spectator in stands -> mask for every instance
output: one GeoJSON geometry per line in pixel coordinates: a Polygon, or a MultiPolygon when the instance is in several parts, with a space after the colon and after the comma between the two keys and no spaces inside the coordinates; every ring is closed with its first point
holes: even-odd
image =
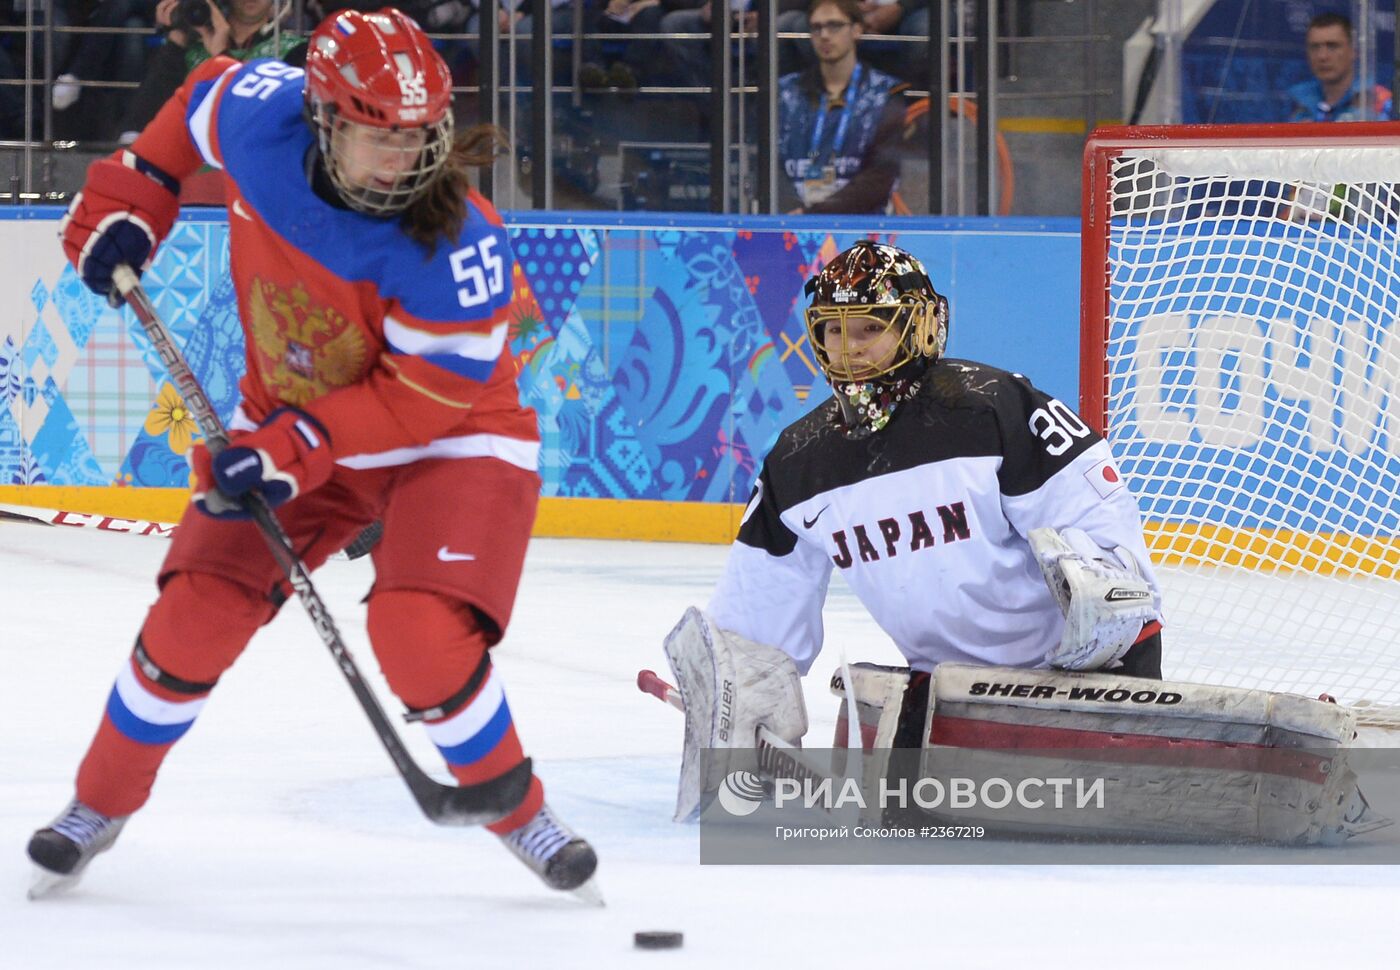
{"type": "Polygon", "coordinates": [[[661,43],[651,39],[627,39],[628,34],[656,34],[662,31],[661,21],[668,9],[663,0],[607,0],[591,27],[593,33],[618,35],[614,41],[591,41],[586,48],[587,62],[581,66],[579,84],[585,88],[612,87],[625,89],[638,87],[639,78],[654,76],[656,63],[663,57],[661,43]],[[620,47],[620,57],[613,58],[620,47]],[[612,61],[605,70],[603,64],[612,61]]]}
{"type": "Polygon", "coordinates": [[[1353,121],[1368,117],[1373,120],[1389,120],[1392,116],[1392,96],[1388,88],[1375,84],[1369,96],[1369,111],[1363,114],[1359,82],[1356,76],[1356,55],[1353,25],[1348,17],[1339,13],[1329,12],[1317,15],[1310,21],[1306,34],[1306,54],[1312,78],[1290,87],[1287,92],[1290,105],[1289,121],[1353,121]]]}
{"type": "MultiPolygon", "coordinates": [[[[516,76],[519,84],[529,84],[529,73],[533,19],[529,12],[530,4],[525,0],[500,0],[497,9],[498,26],[503,43],[514,29],[517,38],[516,51],[516,76]]],[[[573,37],[573,0],[551,0],[550,30],[553,37],[573,37]]],[[[555,81],[561,81],[567,76],[568,57],[555,56],[555,81]]],[[[467,20],[467,33],[479,34],[480,12],[479,6],[467,20]]],[[[508,70],[503,59],[498,76],[504,80],[509,77],[508,70]]],[[[467,42],[474,56],[479,53],[479,40],[467,42]]],[[[509,47],[502,47],[502,58],[508,56],[509,47]]]]}
{"type": "Polygon", "coordinates": [[[64,46],[66,58],[55,57],[60,65],[66,60],[68,67],[55,78],[50,92],[54,111],[64,111],[72,107],[80,98],[84,81],[137,81],[145,59],[145,36],[138,33],[100,33],[96,30],[112,31],[123,28],[151,28],[152,0],[99,0],[84,20],[77,14],[81,12],[74,3],[57,3],[54,20],[56,26],[81,23],[95,32],[82,34],[64,46]]]}
{"type": "Polygon", "coordinates": [[[166,39],[153,56],[146,75],[124,115],[120,141],[126,145],[152,120],[159,109],[179,87],[190,70],[213,56],[222,54],[244,61],[268,56],[299,65],[305,60],[305,40],[299,34],[280,28],[280,21],[290,7],[279,0],[204,0],[208,14],[190,8],[200,0],[159,0],[155,9],[155,22],[166,34],[166,39]]]}
{"type": "MultiPolygon", "coordinates": [[[[684,40],[674,39],[664,41],[664,58],[676,81],[687,86],[706,87],[711,83],[709,38],[684,40]]],[[[712,0],[661,0],[668,10],[660,20],[660,28],[663,33],[678,34],[710,33],[712,20],[712,0]]],[[[776,32],[805,32],[807,28],[807,0],[779,0],[776,32]]],[[[757,28],[757,12],[750,9],[750,0],[723,0],[732,6],[738,26],[748,33],[755,33],[757,28]]],[[[780,71],[795,71],[801,66],[801,42],[782,41],[779,45],[780,71]]],[[[753,58],[756,47],[751,39],[747,46],[749,56],[753,58]]]]}
{"type": "Polygon", "coordinates": [[[863,33],[907,37],[912,40],[871,40],[867,37],[862,46],[866,59],[876,54],[879,63],[908,81],[916,83],[926,83],[928,70],[927,41],[929,34],[928,0],[862,0],[861,4],[863,33]]]}
{"type": "Polygon", "coordinates": [[[778,148],[786,179],[779,182],[782,208],[791,213],[882,213],[887,209],[899,172],[897,148],[902,133],[904,108],[900,94],[907,85],[859,60],[856,48],[863,31],[861,0],[813,0],[809,12],[809,30],[817,64],[800,72],[783,76],[779,83],[780,132],[778,148]]]}
{"type": "MultiPolygon", "coordinates": [[[[414,19],[429,34],[448,34],[465,32],[468,19],[474,8],[473,4],[459,0],[403,0],[399,3],[390,3],[386,0],[361,0],[356,4],[341,4],[337,6],[354,6],[362,10],[372,12],[387,6],[394,6],[414,19]]],[[[435,48],[442,42],[435,42],[435,48]]]]}
{"type": "Polygon", "coordinates": [[[866,33],[891,35],[904,34],[927,36],[928,19],[927,0],[862,0],[861,5],[863,27],[866,33]]]}

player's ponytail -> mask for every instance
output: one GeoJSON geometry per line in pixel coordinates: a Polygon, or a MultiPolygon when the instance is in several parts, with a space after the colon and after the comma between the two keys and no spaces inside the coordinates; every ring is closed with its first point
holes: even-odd
{"type": "Polygon", "coordinates": [[[407,235],[432,251],[440,240],[454,242],[460,234],[466,212],[466,197],[470,184],[470,169],[490,167],[498,153],[508,142],[506,134],[497,126],[482,124],[466,129],[457,135],[448,158],[429,189],[409,206],[401,218],[401,225],[407,235]]]}

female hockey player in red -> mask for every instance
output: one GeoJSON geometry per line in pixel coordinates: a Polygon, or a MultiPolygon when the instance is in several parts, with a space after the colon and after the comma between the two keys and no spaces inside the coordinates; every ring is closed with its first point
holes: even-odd
{"type": "MultiPolygon", "coordinates": [[[[195,494],[158,577],[160,591],[119,674],[95,738],[77,774],[75,799],[51,826],[35,833],[28,850],[46,886],[70,884],[146,801],[164,756],[191,725],[220,676],[288,596],[288,586],[238,499],[255,488],[272,504],[307,566],[313,569],[373,520],[384,524],[367,611],[370,640],[392,690],[421,717],[459,784],[480,784],[502,776],[525,760],[489,650],[505,634],[539,495],[537,422],[517,398],[515,363],[506,345],[512,258],[500,217],[467,183],[467,168],[490,159],[491,136],[478,127],[454,139],[449,71],[418,25],[389,7],[376,13],[342,12],[322,24],[311,37],[305,73],[279,62],[214,59],[197,69],[130,148],[94,164],[61,229],[65,251],[88,287],[107,296],[117,264],[144,269],[177,216],[179,182],[206,163],[225,172],[230,215],[230,261],[246,343],[246,370],[229,448],[212,458],[201,444],[194,452],[195,494]]],[[[571,891],[589,882],[597,863],[592,847],[553,817],[536,777],[520,805],[488,828],[551,887],[571,891]]]]}
{"type": "Polygon", "coordinates": [[[834,398],[785,430],[765,460],[720,581],[706,611],[690,610],[665,645],[686,703],[686,743],[677,816],[690,817],[717,779],[700,775],[702,750],[751,746],[756,722],[795,742],[807,729],[798,678],[809,670],[823,645],[822,607],[834,568],[909,662],[903,709],[921,713],[931,668],[945,661],[985,665],[1100,670],[1160,678],[1160,603],[1135,501],[1118,476],[1106,443],[1064,404],[1044,394],[1022,376],[972,362],[943,358],[950,309],[915,258],[895,247],[862,241],[836,256],[808,285],[807,328],[813,354],[834,392],[834,398]]]}

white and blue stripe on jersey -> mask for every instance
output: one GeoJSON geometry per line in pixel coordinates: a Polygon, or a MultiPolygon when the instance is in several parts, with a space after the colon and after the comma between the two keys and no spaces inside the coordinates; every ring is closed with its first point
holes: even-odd
{"type": "Polygon", "coordinates": [[[488,334],[469,332],[440,335],[417,329],[389,315],[383,320],[383,331],[386,342],[392,353],[420,357],[442,368],[464,377],[483,382],[489,378],[504,348],[508,327],[505,321],[497,323],[488,334]]]}
{"type": "Polygon", "coordinates": [[[196,86],[187,111],[187,123],[204,160],[223,169],[262,223],[327,272],[350,284],[372,284],[381,298],[397,301],[411,319],[384,319],[384,336],[392,354],[416,356],[466,379],[484,383],[491,375],[506,341],[505,315],[511,292],[509,275],[513,264],[507,232],[470,205],[462,231],[455,246],[439,246],[431,253],[408,242],[397,220],[375,217],[326,204],[313,190],[304,175],[316,139],[303,118],[304,75],[276,61],[254,61],[196,86]],[[480,323],[498,320],[489,332],[434,332],[416,323],[480,323]]]}

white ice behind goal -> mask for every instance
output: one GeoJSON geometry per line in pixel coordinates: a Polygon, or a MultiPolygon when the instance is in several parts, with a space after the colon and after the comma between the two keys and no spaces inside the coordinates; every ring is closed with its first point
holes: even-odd
{"type": "Polygon", "coordinates": [[[1102,129],[1086,147],[1081,408],[1104,434],[1141,507],[1166,597],[1164,672],[1170,678],[1332,696],[1359,709],[1363,722],[1400,726],[1400,257],[1400,136],[1383,124],[1102,129]]]}

